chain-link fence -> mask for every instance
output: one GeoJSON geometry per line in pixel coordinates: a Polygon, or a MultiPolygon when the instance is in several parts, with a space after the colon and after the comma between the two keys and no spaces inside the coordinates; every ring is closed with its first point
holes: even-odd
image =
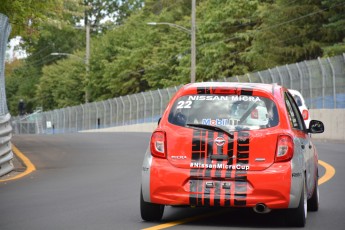
{"type": "MultiPolygon", "coordinates": [[[[162,114],[169,100],[181,86],[170,88],[140,93],[111,99],[104,101],[97,102],[40,113],[36,113],[25,117],[18,117],[13,120],[14,129],[16,133],[58,133],[75,132],[83,130],[103,128],[136,124],[152,122],[156,122],[162,114]]],[[[248,74],[241,76],[237,76],[220,79],[216,81],[239,82],[277,83],[286,87],[300,91],[304,97],[308,106],[312,109],[329,108],[333,109],[340,108],[345,108],[345,54],[336,57],[319,59],[281,66],[263,71],[248,74]]]]}
{"type": "Polygon", "coordinates": [[[5,60],[5,54],[7,45],[8,37],[10,33],[11,29],[8,19],[6,16],[0,13],[0,176],[1,176],[13,170],[13,166],[12,162],[13,154],[11,150],[11,144],[10,142],[12,129],[10,123],[10,114],[8,113],[8,109],[6,101],[5,84],[4,74],[5,60]]]}

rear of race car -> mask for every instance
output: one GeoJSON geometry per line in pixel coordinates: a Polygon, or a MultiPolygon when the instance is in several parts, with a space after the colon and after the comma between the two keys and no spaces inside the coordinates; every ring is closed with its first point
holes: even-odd
{"type": "Polygon", "coordinates": [[[277,101],[271,86],[266,86],[262,89],[257,89],[256,85],[245,85],[237,84],[236,86],[223,84],[209,86],[194,84],[183,88],[177,93],[168,106],[157,128],[152,135],[149,148],[146,153],[143,165],[141,195],[144,206],[152,204],[157,210],[166,205],[172,205],[238,207],[252,207],[256,212],[265,213],[273,209],[296,208],[299,204],[301,189],[291,189],[292,184],[302,184],[302,178],[291,178],[294,172],[301,172],[304,163],[294,155],[295,148],[293,135],[284,129],[286,121],[279,116],[281,106],[277,101]]]}

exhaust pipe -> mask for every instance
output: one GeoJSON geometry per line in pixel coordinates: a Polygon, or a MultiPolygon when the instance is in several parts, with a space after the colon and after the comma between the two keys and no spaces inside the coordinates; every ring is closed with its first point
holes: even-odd
{"type": "Polygon", "coordinates": [[[266,205],[262,203],[258,203],[254,208],[253,206],[253,209],[256,213],[265,214],[270,212],[272,210],[266,206],[266,205]]]}

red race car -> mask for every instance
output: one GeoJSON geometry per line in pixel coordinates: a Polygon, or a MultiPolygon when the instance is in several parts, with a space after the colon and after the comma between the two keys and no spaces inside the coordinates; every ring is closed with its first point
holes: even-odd
{"type": "Polygon", "coordinates": [[[259,213],[267,213],[275,209],[286,209],[290,223],[295,226],[304,226],[306,222],[307,210],[317,211],[319,203],[318,180],[318,155],[308,133],[321,133],[325,130],[322,121],[311,120],[309,129],[306,128],[297,104],[287,89],[276,84],[236,83],[228,83],[210,82],[189,84],[182,87],[171,100],[151,137],[150,144],[143,161],[140,203],[142,219],[148,221],[156,221],[161,219],[166,205],[175,206],[190,206],[194,207],[203,206],[250,208],[259,213]]]}

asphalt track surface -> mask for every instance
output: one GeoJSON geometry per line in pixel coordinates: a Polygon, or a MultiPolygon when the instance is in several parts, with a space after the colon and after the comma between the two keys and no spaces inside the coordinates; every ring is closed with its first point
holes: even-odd
{"type": "MultiPolygon", "coordinates": [[[[264,215],[255,213],[251,210],[243,209],[181,208],[166,207],[162,222],[145,222],[141,220],[139,208],[139,194],[142,159],[150,138],[150,133],[86,133],[82,134],[48,135],[21,135],[13,137],[12,142],[32,163],[36,170],[18,179],[0,182],[0,230],[55,230],[72,230],[135,229],[274,229],[290,229],[285,222],[284,213],[274,212],[264,215]]],[[[320,175],[324,180],[320,186],[320,210],[316,212],[308,212],[307,224],[305,229],[345,229],[344,211],[345,207],[345,143],[327,142],[320,141],[315,142],[319,152],[320,160],[328,164],[319,165],[320,175]],[[325,178],[334,169],[335,174],[325,178]]]]}

